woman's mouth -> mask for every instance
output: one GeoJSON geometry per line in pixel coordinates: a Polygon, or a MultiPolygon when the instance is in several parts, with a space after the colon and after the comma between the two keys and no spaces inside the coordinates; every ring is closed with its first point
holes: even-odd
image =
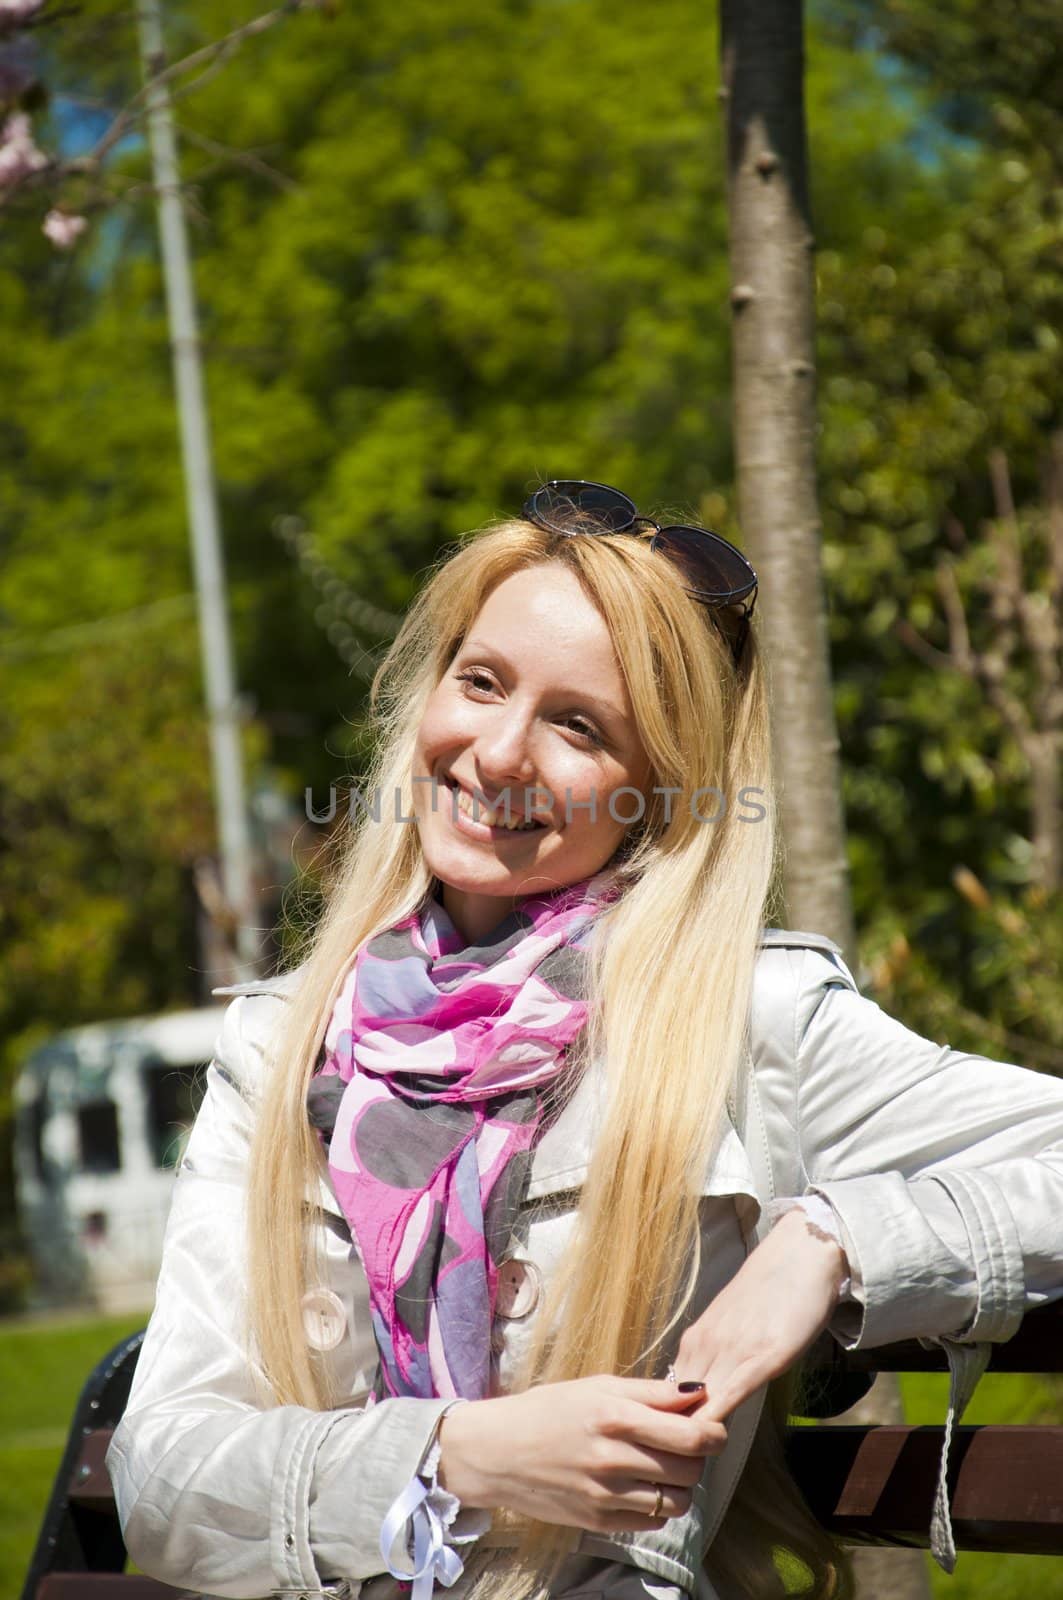
{"type": "Polygon", "coordinates": [[[507,839],[521,835],[525,836],[544,830],[548,825],[533,816],[527,817],[527,806],[518,806],[511,795],[508,808],[504,800],[495,807],[489,806],[481,796],[472,794],[449,775],[442,777],[441,785],[447,792],[448,800],[445,804],[451,820],[459,830],[469,836],[484,839],[507,839]]]}

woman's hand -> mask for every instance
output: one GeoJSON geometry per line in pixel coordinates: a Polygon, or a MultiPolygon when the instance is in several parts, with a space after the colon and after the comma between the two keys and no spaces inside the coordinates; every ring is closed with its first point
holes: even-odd
{"type": "Polygon", "coordinates": [[[600,1532],[636,1532],[658,1528],[690,1507],[693,1486],[699,1481],[708,1455],[719,1453],[726,1442],[726,1428],[703,1407],[688,1415],[704,1392],[682,1393],[672,1381],[601,1376],[536,1387],[522,1393],[459,1405],[446,1414],[439,1435],[441,1452],[438,1481],[466,1506],[492,1509],[503,1506],[541,1521],[600,1532]],[[660,1515],[653,1515],[660,1485],[660,1515]]]}
{"type": "Polygon", "coordinates": [[[675,1363],[678,1379],[704,1379],[706,1386],[705,1414],[721,1421],[764,1383],[786,1371],[830,1321],[848,1265],[843,1249],[824,1233],[810,1231],[803,1211],[795,1209],[786,1213],[748,1257],[740,1270],[682,1336],[675,1363]]]}

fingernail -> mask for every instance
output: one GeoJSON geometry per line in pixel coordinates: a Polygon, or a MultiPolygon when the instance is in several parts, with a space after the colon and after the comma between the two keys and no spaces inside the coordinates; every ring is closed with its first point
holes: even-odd
{"type": "Polygon", "coordinates": [[[705,1381],[693,1380],[685,1380],[678,1383],[677,1388],[678,1392],[684,1394],[692,1394],[705,1388],[705,1381]]]}

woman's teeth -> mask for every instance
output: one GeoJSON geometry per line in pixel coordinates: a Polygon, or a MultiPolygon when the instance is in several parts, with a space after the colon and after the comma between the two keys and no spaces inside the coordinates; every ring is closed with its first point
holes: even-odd
{"type": "Polygon", "coordinates": [[[542,825],[533,820],[523,821],[511,811],[507,818],[505,805],[493,810],[482,801],[477,801],[462,788],[454,785],[451,792],[455,794],[457,807],[467,816],[488,826],[503,828],[509,831],[530,831],[542,825]]]}

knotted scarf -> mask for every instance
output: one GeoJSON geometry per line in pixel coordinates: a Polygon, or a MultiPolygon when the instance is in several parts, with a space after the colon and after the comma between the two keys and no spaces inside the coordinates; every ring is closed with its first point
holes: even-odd
{"type": "Polygon", "coordinates": [[[523,900],[480,944],[468,945],[436,898],[362,946],[344,982],[326,1031],[322,1064],[310,1083],[306,1107],[328,1153],[330,1179],[367,1277],[379,1363],[374,1397],[393,1395],[481,1398],[491,1392],[491,1333],[501,1256],[508,1245],[542,1119],[542,1089],[562,1072],[567,1050],[586,1022],[586,961],[595,913],[616,893],[612,874],[604,871],[573,886],[523,900]]]}

